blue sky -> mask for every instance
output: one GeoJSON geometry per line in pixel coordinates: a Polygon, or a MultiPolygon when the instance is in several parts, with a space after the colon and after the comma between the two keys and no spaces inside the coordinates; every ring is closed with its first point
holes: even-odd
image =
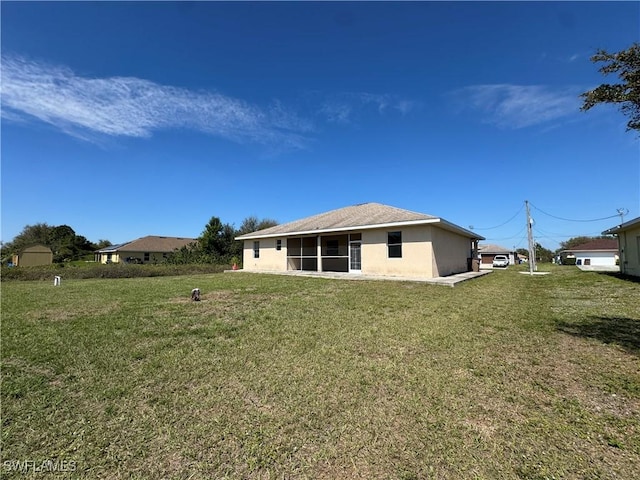
{"type": "Polygon", "coordinates": [[[572,236],[596,234],[619,223],[618,208],[628,209],[625,221],[640,215],[640,142],[636,133],[625,131],[626,119],[615,107],[603,106],[581,113],[579,94],[608,80],[588,58],[599,48],[619,52],[640,37],[640,2],[592,2],[540,3],[512,2],[309,3],[137,2],[1,2],[2,93],[2,241],[9,241],[27,225],[43,222],[53,226],[65,224],[94,242],[104,238],[118,244],[147,235],[197,237],[213,215],[238,227],[245,217],[272,218],[282,223],[353,204],[371,201],[438,216],[487,236],[487,243],[527,248],[524,200],[531,202],[536,240],[551,250],[572,236]]]}

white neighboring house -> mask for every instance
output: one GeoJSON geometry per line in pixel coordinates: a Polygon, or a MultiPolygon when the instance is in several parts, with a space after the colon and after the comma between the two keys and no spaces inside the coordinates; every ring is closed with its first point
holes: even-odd
{"type": "Polygon", "coordinates": [[[571,249],[562,251],[563,256],[570,257],[575,256],[577,266],[607,266],[612,267],[617,265],[618,258],[618,240],[614,238],[608,239],[596,239],[586,243],[577,246],[571,249]]]}
{"type": "Polygon", "coordinates": [[[618,240],[620,261],[620,271],[622,274],[640,277],[640,217],[639,217],[607,230],[601,233],[608,235],[616,235],[618,240]]]}

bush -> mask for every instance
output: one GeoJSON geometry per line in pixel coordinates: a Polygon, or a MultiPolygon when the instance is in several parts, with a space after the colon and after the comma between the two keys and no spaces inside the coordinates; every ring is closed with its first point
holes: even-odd
{"type": "Polygon", "coordinates": [[[53,280],[54,276],[59,275],[64,279],[114,278],[156,277],[161,276],[175,276],[208,273],[220,273],[227,269],[230,269],[230,265],[212,264],[193,264],[169,265],[165,264],[149,265],[125,264],[102,264],[93,263],[82,265],[56,264],[43,266],[25,267],[2,267],[1,274],[1,281],[16,280],[30,281],[45,280],[53,280]]]}

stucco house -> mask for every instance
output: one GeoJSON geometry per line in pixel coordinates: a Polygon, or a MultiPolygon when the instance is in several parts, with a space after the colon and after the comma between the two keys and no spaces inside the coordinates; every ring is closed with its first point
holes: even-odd
{"type": "Polygon", "coordinates": [[[53,254],[51,249],[44,245],[38,244],[25,248],[19,252],[12,255],[12,264],[15,266],[27,266],[48,265],[53,263],[53,254]]]}
{"type": "Polygon", "coordinates": [[[509,260],[509,264],[513,265],[518,263],[518,258],[516,253],[502,246],[491,244],[486,244],[478,246],[478,255],[480,258],[480,268],[493,268],[493,260],[496,255],[505,255],[509,260]]]}
{"type": "Polygon", "coordinates": [[[570,258],[575,257],[575,264],[579,266],[615,266],[618,259],[618,241],[614,238],[596,239],[560,252],[562,258],[568,257],[570,258]]]}
{"type": "Polygon", "coordinates": [[[317,272],[342,272],[356,274],[432,278],[454,274],[471,270],[471,260],[477,256],[477,242],[485,238],[438,217],[410,211],[376,203],[365,203],[334,210],[240,236],[235,239],[243,242],[243,271],[284,271],[299,270],[317,272]]]}
{"type": "Polygon", "coordinates": [[[605,235],[613,235],[617,236],[618,242],[618,249],[620,268],[622,274],[640,277],[640,217],[639,217],[602,232],[605,235]]]}
{"type": "Polygon", "coordinates": [[[197,239],[189,238],[157,236],[147,236],[127,243],[106,247],[95,252],[95,261],[103,264],[112,263],[158,263],[163,261],[167,257],[169,253],[195,242],[197,239]]]}

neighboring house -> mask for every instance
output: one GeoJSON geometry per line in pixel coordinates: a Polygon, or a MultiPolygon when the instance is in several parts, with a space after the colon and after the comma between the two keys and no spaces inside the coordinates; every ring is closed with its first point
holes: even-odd
{"type": "Polygon", "coordinates": [[[95,252],[95,261],[103,264],[110,263],[156,263],[161,262],[167,257],[169,253],[195,242],[197,239],[190,238],[155,236],[147,236],[127,243],[106,247],[95,252]]]}
{"type": "Polygon", "coordinates": [[[48,246],[40,245],[35,245],[25,248],[18,253],[12,256],[12,264],[15,266],[27,266],[48,265],[53,263],[53,255],[52,251],[48,246]]]}
{"type": "Polygon", "coordinates": [[[480,268],[493,268],[493,262],[495,255],[505,255],[509,260],[509,264],[513,265],[519,262],[516,261],[516,253],[511,251],[506,248],[496,245],[490,244],[485,245],[479,245],[478,250],[478,255],[480,259],[480,268]]]}
{"type": "Polygon", "coordinates": [[[639,217],[607,230],[601,233],[607,235],[616,235],[618,240],[619,256],[620,262],[620,272],[626,275],[630,275],[640,277],[640,217],[639,217]]]}
{"type": "Polygon", "coordinates": [[[244,241],[243,256],[243,270],[248,271],[282,271],[345,272],[358,274],[431,278],[469,271],[477,254],[477,242],[485,238],[438,217],[409,211],[376,203],[366,203],[335,210],[240,236],[235,239],[244,241]]]}
{"type": "Polygon", "coordinates": [[[614,238],[596,239],[588,242],[560,252],[561,258],[575,258],[575,264],[579,266],[615,266],[618,259],[618,241],[614,238]]]}

